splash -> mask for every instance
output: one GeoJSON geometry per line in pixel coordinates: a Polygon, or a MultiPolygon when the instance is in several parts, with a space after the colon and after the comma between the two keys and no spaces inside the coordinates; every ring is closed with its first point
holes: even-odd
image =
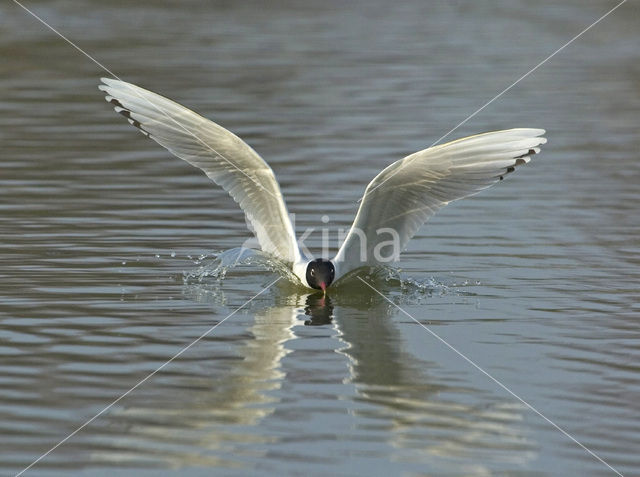
{"type": "Polygon", "coordinates": [[[476,294],[461,289],[468,286],[469,282],[458,283],[444,280],[432,276],[426,279],[415,278],[407,275],[401,269],[387,266],[379,266],[379,267],[359,269],[349,274],[333,286],[338,289],[346,292],[359,284],[366,287],[359,278],[365,281],[382,292],[396,294],[407,297],[416,296],[428,297],[449,295],[466,296],[472,296],[476,294]]]}
{"type": "MultiPolygon", "coordinates": [[[[225,280],[248,275],[252,277],[271,274],[282,277],[282,285],[307,291],[293,273],[288,265],[272,256],[256,250],[245,248],[234,248],[221,253],[208,256],[200,256],[197,262],[199,266],[194,270],[182,273],[184,284],[216,285],[220,286],[225,280]]],[[[395,293],[408,297],[414,296],[429,297],[450,295],[461,296],[474,296],[475,294],[464,289],[470,286],[468,280],[460,283],[443,280],[432,276],[426,279],[415,278],[407,275],[400,269],[387,266],[381,266],[370,268],[363,268],[352,272],[331,286],[331,292],[346,294],[361,293],[366,285],[362,283],[361,278],[381,291],[395,293]]]]}
{"type": "Polygon", "coordinates": [[[275,273],[293,284],[300,283],[286,263],[282,262],[271,256],[249,248],[233,248],[217,255],[207,256],[201,256],[199,262],[200,266],[193,271],[183,272],[183,279],[185,284],[199,284],[212,283],[220,284],[228,275],[241,274],[248,271],[253,274],[257,272],[275,273]]]}

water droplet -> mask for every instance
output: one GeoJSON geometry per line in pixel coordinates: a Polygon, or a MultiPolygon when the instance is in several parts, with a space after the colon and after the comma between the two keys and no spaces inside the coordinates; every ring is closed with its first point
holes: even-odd
{"type": "Polygon", "coordinates": [[[170,258],[174,258],[176,257],[176,253],[172,251],[170,255],[172,257],[170,258]]]}

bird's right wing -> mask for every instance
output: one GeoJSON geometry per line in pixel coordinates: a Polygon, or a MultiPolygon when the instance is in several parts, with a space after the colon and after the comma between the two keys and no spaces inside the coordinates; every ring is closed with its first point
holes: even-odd
{"type": "Polygon", "coordinates": [[[426,220],[448,203],[474,194],[500,181],[517,167],[530,161],[530,156],[539,152],[539,146],[547,142],[541,135],[546,131],[539,129],[511,129],[476,135],[426,149],[408,156],[392,164],[381,172],[369,183],[352,227],[334,260],[341,276],[361,266],[370,266],[387,263],[398,259],[399,254],[426,220]]]}
{"type": "Polygon", "coordinates": [[[106,100],[114,104],[116,111],[126,117],[131,124],[179,158],[204,171],[206,175],[230,194],[243,210],[252,226],[263,251],[270,253],[287,262],[295,262],[300,258],[295,234],[278,183],[272,170],[262,158],[247,144],[231,132],[175,102],[132,84],[103,77],[99,89],[106,93],[106,100]]]}

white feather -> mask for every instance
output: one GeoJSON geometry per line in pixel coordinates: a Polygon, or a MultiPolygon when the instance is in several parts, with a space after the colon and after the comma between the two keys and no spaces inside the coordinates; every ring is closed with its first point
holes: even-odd
{"type": "Polygon", "coordinates": [[[423,224],[442,207],[453,201],[472,195],[498,182],[517,167],[530,161],[530,155],[538,153],[540,145],[546,143],[546,138],[540,137],[545,131],[540,129],[512,129],[476,135],[426,149],[408,156],[392,164],[376,176],[367,187],[352,227],[334,260],[340,277],[357,267],[380,264],[374,253],[376,246],[390,239],[389,235],[377,234],[381,228],[392,228],[398,233],[400,253],[423,224]],[[361,245],[361,236],[366,237],[366,243],[361,245]]]}
{"type": "MultiPolygon", "coordinates": [[[[359,267],[381,263],[373,251],[390,237],[377,234],[383,228],[394,229],[398,236],[399,253],[427,219],[448,203],[474,194],[494,184],[521,165],[528,163],[546,141],[542,129],[511,129],[472,136],[417,152],[388,166],[369,183],[352,227],[338,253],[332,261],[336,268],[336,279],[359,267]],[[365,237],[364,249],[360,241],[361,236],[365,237]]],[[[114,104],[115,110],[146,135],[180,158],[204,171],[206,175],[228,192],[245,212],[263,251],[270,253],[291,264],[293,272],[308,286],[305,276],[309,260],[301,255],[280,189],[272,170],[256,152],[238,137],[215,123],[168,99],[149,91],[118,80],[103,78],[99,88],[106,93],[106,100],[114,104]]]]}
{"type": "Polygon", "coordinates": [[[145,134],[183,160],[204,171],[207,176],[229,193],[244,211],[252,226],[263,251],[273,254],[286,262],[295,262],[300,260],[299,250],[285,204],[273,171],[253,149],[233,133],[173,101],[132,84],[108,78],[102,78],[103,84],[98,87],[107,94],[106,100],[114,104],[116,112],[122,114],[145,134]]]}

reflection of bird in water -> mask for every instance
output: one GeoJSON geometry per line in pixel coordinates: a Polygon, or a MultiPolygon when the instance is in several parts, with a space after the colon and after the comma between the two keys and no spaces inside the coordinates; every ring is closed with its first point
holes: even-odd
{"type": "Polygon", "coordinates": [[[331,324],[333,317],[333,306],[330,297],[323,293],[307,294],[306,301],[306,305],[304,309],[304,313],[311,318],[304,321],[304,324],[308,326],[315,326],[331,324]]]}
{"type": "MultiPolygon", "coordinates": [[[[351,229],[336,256],[332,260],[308,258],[299,247],[278,183],[271,168],[251,147],[229,131],[186,108],[152,92],[118,80],[103,78],[99,88],[107,94],[106,99],[139,130],[180,158],[204,171],[208,177],[225,189],[243,209],[254,230],[262,250],[289,264],[292,271],[305,287],[324,290],[333,282],[360,267],[382,265],[395,261],[421,226],[438,210],[450,202],[472,195],[500,181],[517,167],[527,163],[545,141],[543,129],[511,129],[480,134],[422,150],[392,164],[379,173],[368,185],[351,229]]],[[[320,196],[327,191],[317,190],[320,196]]]]}
{"type": "MultiPolygon", "coordinates": [[[[145,395],[134,393],[122,406],[104,418],[109,420],[104,434],[90,443],[95,461],[145,463],[153,456],[155,465],[178,468],[204,466],[215,470],[249,467],[266,457],[277,469],[278,457],[315,462],[340,449],[362,455],[370,454],[373,447],[382,458],[401,466],[411,462],[448,473],[455,471],[462,475],[490,474],[494,464],[520,466],[532,458],[532,445],[522,427],[522,408],[509,400],[485,393],[448,376],[447,366],[425,358],[426,354],[413,354],[406,338],[413,324],[398,324],[394,308],[364,285],[355,284],[361,292],[337,290],[329,297],[322,294],[288,294],[267,306],[226,322],[217,339],[190,350],[191,360],[174,362],[172,371],[157,377],[156,390],[145,395]],[[320,445],[295,446],[302,434],[306,442],[320,445]],[[125,427],[126,431],[115,433],[109,429],[125,427]],[[339,435],[345,439],[327,439],[327,435],[339,435]]],[[[205,303],[212,295],[198,295],[205,303]]]]}
{"type": "MultiPolygon", "coordinates": [[[[491,475],[496,463],[500,465],[513,465],[516,469],[535,458],[534,447],[522,424],[524,406],[506,397],[487,396],[482,390],[475,389],[459,378],[458,371],[451,380],[446,350],[441,354],[436,349],[428,353],[412,354],[407,335],[415,328],[413,323],[399,325],[396,309],[376,293],[362,290],[361,293],[331,294],[336,303],[335,324],[340,332],[339,338],[348,345],[340,351],[351,359],[349,382],[355,385],[356,400],[374,406],[354,409],[356,421],[375,420],[380,429],[377,433],[373,425],[367,435],[368,440],[383,439],[393,447],[391,460],[396,463],[410,462],[428,465],[429,475],[491,475]]],[[[434,343],[425,333],[424,347],[434,343]]],[[[423,334],[423,329],[413,332],[423,334]]]]}

